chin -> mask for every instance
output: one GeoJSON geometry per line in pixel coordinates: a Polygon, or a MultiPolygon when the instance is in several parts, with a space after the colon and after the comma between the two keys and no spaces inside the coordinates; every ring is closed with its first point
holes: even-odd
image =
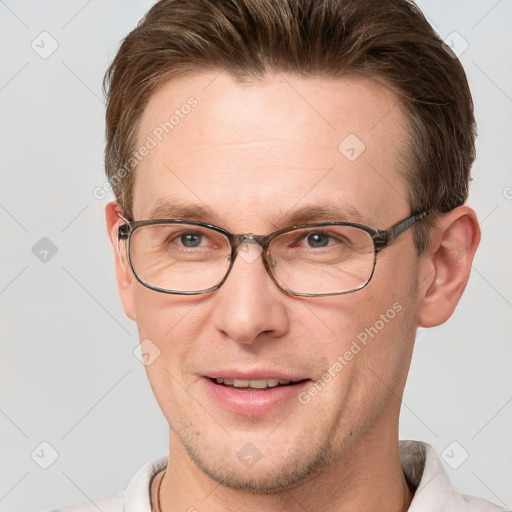
{"type": "Polygon", "coordinates": [[[217,444],[218,451],[212,451],[213,443],[206,446],[200,446],[197,440],[193,443],[182,442],[183,446],[194,464],[208,477],[219,484],[230,489],[256,494],[275,494],[297,486],[316,476],[324,471],[332,462],[332,448],[329,439],[314,445],[309,435],[302,439],[294,438],[294,446],[279,449],[280,444],[270,443],[266,440],[243,443],[242,449],[234,449],[221,443],[217,444]],[[262,453],[256,447],[256,443],[260,446],[267,445],[267,450],[262,448],[262,453]]]}
{"type": "Polygon", "coordinates": [[[204,474],[219,484],[227,488],[239,491],[244,491],[253,494],[277,494],[291,488],[295,487],[309,479],[319,472],[320,467],[323,467],[323,461],[319,461],[311,465],[304,465],[291,467],[287,464],[275,465],[271,463],[271,467],[249,468],[241,467],[241,463],[232,465],[232,467],[225,467],[221,468],[215,467],[211,462],[199,461],[194,461],[204,474]]]}

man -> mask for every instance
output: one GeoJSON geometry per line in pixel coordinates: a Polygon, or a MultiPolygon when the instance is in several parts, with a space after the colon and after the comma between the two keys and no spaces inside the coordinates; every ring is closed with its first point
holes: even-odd
{"type": "Polygon", "coordinates": [[[409,511],[500,510],[487,501],[458,494],[450,485],[434,449],[420,442],[398,442],[399,412],[417,328],[440,325],[451,316],[466,285],[480,234],[475,212],[465,205],[475,136],[472,102],[464,70],[442,44],[414,4],[407,0],[161,0],[125,40],[105,77],[108,91],[106,170],[118,200],[106,206],[107,224],[114,250],[118,286],[125,313],[136,322],[148,358],[146,369],[154,394],[169,424],[169,457],[151,462],[136,475],[125,492],[63,511],[238,511],[409,511]]]}

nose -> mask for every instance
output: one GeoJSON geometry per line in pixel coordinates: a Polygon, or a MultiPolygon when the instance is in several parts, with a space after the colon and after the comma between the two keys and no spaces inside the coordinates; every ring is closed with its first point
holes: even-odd
{"type": "Polygon", "coordinates": [[[284,294],[271,279],[264,266],[261,254],[261,246],[248,240],[239,246],[237,255],[230,273],[224,283],[216,292],[213,320],[215,328],[225,336],[239,343],[250,344],[261,338],[277,338],[285,334],[289,327],[289,318],[286,306],[286,302],[292,299],[284,294]]]}

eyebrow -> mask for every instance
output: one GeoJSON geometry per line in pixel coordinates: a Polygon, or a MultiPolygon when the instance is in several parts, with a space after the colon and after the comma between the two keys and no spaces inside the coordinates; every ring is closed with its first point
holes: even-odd
{"type": "Polygon", "coordinates": [[[340,201],[333,204],[318,205],[306,206],[301,208],[293,209],[280,217],[279,224],[284,226],[321,222],[353,222],[362,223],[363,218],[360,212],[352,206],[346,203],[340,201]]]}
{"type": "Polygon", "coordinates": [[[149,212],[148,217],[150,220],[174,218],[189,220],[206,221],[213,218],[218,218],[218,216],[214,214],[214,212],[203,205],[188,204],[175,200],[167,200],[164,202],[160,202],[149,212]]]}
{"type": "MultiPolygon", "coordinates": [[[[363,223],[363,217],[357,209],[346,203],[339,200],[334,203],[321,205],[312,205],[294,208],[285,213],[281,213],[276,216],[274,224],[279,228],[302,224],[321,222],[352,222],[363,223]]],[[[190,204],[175,200],[167,200],[157,204],[148,214],[148,219],[170,219],[174,218],[199,221],[212,224],[218,223],[222,224],[222,219],[209,208],[205,205],[195,204],[190,204]]]]}

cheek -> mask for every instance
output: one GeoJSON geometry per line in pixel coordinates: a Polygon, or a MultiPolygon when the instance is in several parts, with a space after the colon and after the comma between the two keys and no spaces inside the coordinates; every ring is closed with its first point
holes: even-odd
{"type": "MultiPolygon", "coordinates": [[[[359,398],[367,396],[376,385],[384,390],[388,387],[399,389],[399,382],[406,366],[408,366],[414,340],[417,320],[418,304],[416,281],[413,269],[404,266],[400,269],[381,265],[368,286],[360,291],[311,304],[312,318],[319,318],[328,329],[329,337],[315,337],[315,347],[318,354],[323,352],[328,366],[324,369],[345,377],[338,380],[341,386],[347,386],[347,382],[359,398]]],[[[305,322],[301,319],[302,325],[299,329],[305,329],[305,322]]]]}
{"type": "Polygon", "coordinates": [[[362,347],[356,389],[366,390],[360,394],[362,398],[366,394],[371,400],[373,394],[381,399],[401,396],[412,354],[416,329],[418,311],[415,281],[410,279],[411,273],[405,280],[403,275],[389,273],[388,276],[393,278],[385,283],[376,281],[374,290],[368,290],[376,293],[366,302],[372,304],[371,313],[364,314],[364,320],[357,335],[357,339],[362,347]]]}
{"type": "Polygon", "coordinates": [[[142,353],[146,352],[152,363],[145,366],[152,387],[159,381],[167,382],[174,378],[181,382],[186,374],[185,366],[191,353],[198,350],[194,343],[201,337],[200,332],[206,324],[205,320],[198,315],[200,309],[199,304],[201,300],[196,297],[187,297],[160,293],[148,289],[140,285],[136,285],[133,290],[135,311],[142,353]]]}
{"type": "Polygon", "coordinates": [[[316,303],[309,303],[310,314],[304,315],[304,311],[297,321],[299,327],[296,332],[301,330],[310,332],[317,345],[323,345],[327,350],[331,347],[336,350],[348,349],[352,341],[359,340],[363,345],[369,336],[368,332],[375,333],[375,328],[379,333],[390,330],[390,325],[400,321],[401,313],[405,308],[404,301],[404,294],[393,288],[389,291],[375,283],[371,283],[367,287],[359,291],[342,296],[318,299],[316,303]]]}
{"type": "Polygon", "coordinates": [[[134,308],[137,320],[137,324],[141,340],[145,338],[149,338],[157,340],[163,340],[173,336],[176,329],[194,308],[201,299],[193,296],[184,296],[161,293],[149,289],[141,285],[137,282],[133,282],[132,285],[134,308]]]}
{"type": "Polygon", "coordinates": [[[346,326],[344,333],[329,351],[329,363],[320,379],[329,381],[325,398],[321,398],[326,408],[330,403],[342,423],[340,431],[356,429],[358,425],[371,425],[384,409],[394,410],[399,407],[402,393],[412,352],[415,329],[407,304],[398,295],[383,302],[381,307],[363,300],[360,308],[350,308],[350,314],[344,313],[343,320],[346,326]]]}
{"type": "Polygon", "coordinates": [[[194,376],[189,367],[191,357],[197,349],[194,341],[200,338],[199,332],[204,322],[198,316],[198,297],[194,298],[162,294],[140,286],[134,289],[134,301],[142,355],[147,354],[144,364],[148,379],[156,399],[164,415],[177,421],[183,416],[182,411],[188,410],[193,404],[189,403],[192,398],[183,390],[194,386],[194,376]]]}

